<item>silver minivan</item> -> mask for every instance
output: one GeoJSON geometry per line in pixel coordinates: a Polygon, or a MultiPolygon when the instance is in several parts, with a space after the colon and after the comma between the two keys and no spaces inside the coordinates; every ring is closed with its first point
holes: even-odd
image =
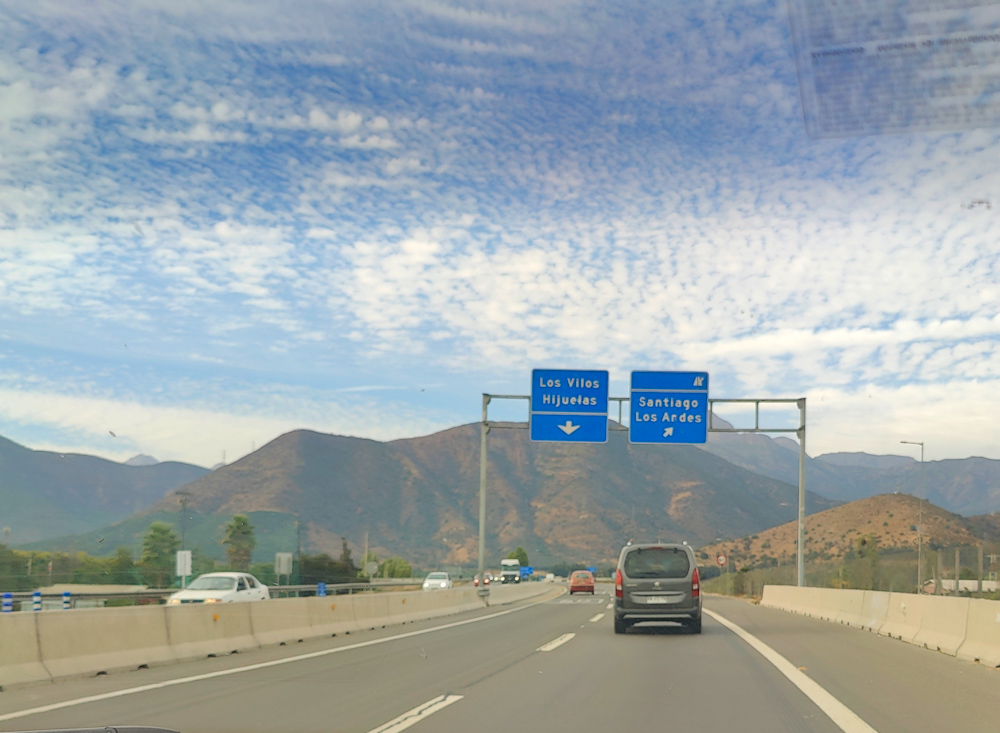
{"type": "Polygon", "coordinates": [[[693,551],[689,546],[682,544],[627,544],[620,553],[615,578],[614,633],[623,633],[633,624],[645,621],[678,621],[693,633],[701,633],[702,621],[702,604],[699,573],[693,551]]]}

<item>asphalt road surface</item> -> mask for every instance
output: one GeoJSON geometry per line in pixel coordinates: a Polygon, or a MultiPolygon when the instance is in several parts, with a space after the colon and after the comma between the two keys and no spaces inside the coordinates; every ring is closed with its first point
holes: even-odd
{"type": "Polygon", "coordinates": [[[595,597],[576,595],[525,603],[236,655],[113,675],[12,689],[0,693],[0,731],[114,725],[158,725],[189,733],[283,732],[294,733],[372,732],[545,731],[730,731],[749,732],[873,730],[883,733],[913,733],[921,731],[997,731],[1000,707],[1000,672],[861,631],[759,607],[739,600],[709,597],[705,606],[771,648],[792,672],[858,718],[859,727],[837,725],[820,705],[744,639],[706,614],[702,635],[693,635],[673,625],[641,626],[620,637],[613,634],[608,587],[599,586],[595,597]]]}

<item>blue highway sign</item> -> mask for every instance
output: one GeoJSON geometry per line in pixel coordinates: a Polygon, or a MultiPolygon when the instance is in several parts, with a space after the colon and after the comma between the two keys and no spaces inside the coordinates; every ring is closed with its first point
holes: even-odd
{"type": "Polygon", "coordinates": [[[708,390],[709,380],[707,372],[632,372],[631,379],[629,426],[629,443],[662,444],[686,444],[705,443],[707,439],[708,419],[708,390]]]}
{"type": "Polygon", "coordinates": [[[608,372],[593,370],[563,370],[535,369],[532,373],[529,431],[531,441],[586,443],[607,442],[608,388],[608,372]]]}

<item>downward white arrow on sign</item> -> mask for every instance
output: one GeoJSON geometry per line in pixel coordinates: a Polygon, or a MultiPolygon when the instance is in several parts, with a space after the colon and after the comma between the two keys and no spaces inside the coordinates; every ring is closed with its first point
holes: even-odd
{"type": "Polygon", "coordinates": [[[581,426],[577,425],[573,425],[569,420],[563,425],[558,425],[556,426],[566,434],[570,435],[577,430],[581,426]]]}

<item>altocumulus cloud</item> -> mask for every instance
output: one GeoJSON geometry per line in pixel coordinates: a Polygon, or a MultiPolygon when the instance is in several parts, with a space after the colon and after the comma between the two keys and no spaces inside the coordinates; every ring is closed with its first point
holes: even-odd
{"type": "Polygon", "coordinates": [[[0,410],[16,432],[107,452],[103,413],[131,414],[130,430],[147,435],[146,452],[214,463],[225,434],[253,415],[257,443],[299,423],[374,437],[401,437],[476,418],[476,395],[487,388],[523,392],[532,365],[609,367],[620,390],[631,368],[708,368],[717,396],[809,396],[816,429],[810,450],[894,450],[899,438],[918,433],[941,457],[1000,453],[984,439],[1000,388],[996,357],[1000,312],[996,210],[965,205],[988,196],[996,181],[997,131],[812,141],[804,133],[783,2],[696,4],[414,2],[295,3],[279,10],[266,3],[145,3],[141,20],[125,3],[88,8],[33,2],[5,4],[0,58],[0,302],[6,383],[22,397],[0,410]],[[302,389],[319,408],[316,414],[294,407],[285,391],[302,389]],[[944,409],[970,419],[940,420],[944,409]]]}

